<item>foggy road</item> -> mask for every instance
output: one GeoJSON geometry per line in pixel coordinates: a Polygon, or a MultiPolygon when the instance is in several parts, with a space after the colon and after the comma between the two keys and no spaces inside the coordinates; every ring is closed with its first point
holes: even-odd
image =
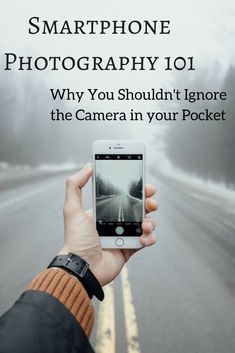
{"type": "MultiPolygon", "coordinates": [[[[156,215],[158,242],[154,247],[140,251],[131,259],[126,270],[113,284],[106,287],[106,299],[101,305],[95,300],[97,310],[95,324],[91,339],[98,352],[111,353],[125,353],[129,352],[160,353],[233,353],[235,344],[235,246],[234,209],[227,209],[223,203],[205,194],[194,195],[192,191],[172,181],[166,180],[159,180],[152,176],[150,182],[156,183],[158,191],[157,198],[161,207],[156,215]],[[109,343],[102,331],[106,326],[110,330],[109,343]],[[101,347],[110,347],[106,351],[101,347]]],[[[35,274],[46,266],[60,248],[63,236],[63,222],[62,213],[65,184],[65,176],[57,176],[42,180],[38,180],[27,185],[20,185],[0,193],[0,217],[1,231],[0,262],[1,266],[0,285],[1,290],[0,311],[4,312],[17,298],[35,274]]],[[[83,195],[84,203],[87,207],[91,205],[91,184],[83,195]]],[[[103,201],[99,206],[107,207],[110,201],[103,201]]],[[[116,204],[120,203],[116,197],[116,204]]]]}
{"type": "Polygon", "coordinates": [[[137,222],[141,220],[142,210],[142,202],[136,198],[132,197],[128,195],[123,194],[106,198],[107,197],[97,202],[97,210],[96,208],[97,215],[97,219],[100,219],[105,222],[112,221],[124,222],[133,221],[137,222]]]}

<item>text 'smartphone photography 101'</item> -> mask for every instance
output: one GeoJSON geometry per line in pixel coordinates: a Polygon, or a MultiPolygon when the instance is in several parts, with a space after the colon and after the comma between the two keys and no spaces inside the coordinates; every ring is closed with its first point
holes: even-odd
{"type": "Polygon", "coordinates": [[[145,146],[141,141],[129,140],[98,140],[93,143],[93,204],[94,218],[97,230],[100,237],[103,248],[140,248],[141,246],[139,239],[142,232],[141,226],[144,216],[144,208],[145,162],[145,146]]]}

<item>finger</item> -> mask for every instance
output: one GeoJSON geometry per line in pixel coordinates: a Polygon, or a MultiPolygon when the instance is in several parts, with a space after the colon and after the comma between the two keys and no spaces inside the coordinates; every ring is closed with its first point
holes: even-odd
{"type": "Polygon", "coordinates": [[[152,233],[146,234],[145,233],[141,235],[140,240],[141,245],[143,245],[143,247],[150,246],[154,245],[155,244],[157,239],[156,238],[155,234],[151,232],[152,233]]]}
{"type": "Polygon", "coordinates": [[[79,202],[77,203],[81,205],[81,189],[85,186],[92,174],[92,165],[89,163],[81,170],[77,173],[72,176],[69,177],[66,182],[66,202],[68,201],[72,202],[73,201],[79,202]]]}
{"type": "Polygon", "coordinates": [[[150,198],[146,198],[145,203],[145,209],[147,213],[153,212],[157,210],[158,208],[158,204],[155,200],[150,198]]]}
{"type": "Polygon", "coordinates": [[[150,218],[145,218],[143,222],[142,223],[142,227],[143,233],[140,238],[140,242],[144,247],[153,245],[156,241],[156,237],[153,231],[156,227],[156,224],[154,220],[150,218]]]}
{"type": "Polygon", "coordinates": [[[151,234],[142,234],[140,238],[140,245],[141,243],[142,247],[137,249],[133,249],[127,250],[129,249],[122,250],[124,253],[125,261],[127,262],[131,256],[145,247],[154,245],[156,243],[157,239],[154,233],[149,233],[151,234]]]}
{"type": "Polygon", "coordinates": [[[154,196],[154,195],[156,192],[156,187],[154,185],[150,184],[146,184],[145,187],[145,194],[146,198],[154,196]]]}
{"type": "MultiPolygon", "coordinates": [[[[153,245],[156,241],[156,237],[153,233],[154,228],[155,230],[156,225],[153,219],[149,218],[145,218],[143,222],[142,223],[142,227],[143,233],[140,237],[140,242],[143,247],[153,245]]],[[[139,248],[137,249],[126,249],[122,250],[126,263],[127,262],[131,256],[143,248],[139,248]]]]}
{"type": "Polygon", "coordinates": [[[156,224],[154,220],[150,218],[145,218],[142,223],[142,226],[143,234],[148,234],[152,233],[155,228],[156,228],[156,224]]]}

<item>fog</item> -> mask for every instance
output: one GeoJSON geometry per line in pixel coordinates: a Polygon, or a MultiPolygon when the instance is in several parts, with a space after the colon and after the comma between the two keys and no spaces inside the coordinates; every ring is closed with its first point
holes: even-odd
{"type": "MultiPolygon", "coordinates": [[[[206,74],[196,80],[187,80],[186,76],[183,85],[180,81],[176,83],[177,87],[190,87],[191,90],[195,91],[203,89],[209,91],[211,87],[215,87],[219,90],[227,92],[228,98],[226,102],[222,104],[216,101],[198,102],[193,106],[196,111],[202,111],[205,107],[212,111],[221,111],[221,109],[225,109],[227,117],[225,121],[207,121],[203,122],[188,121],[178,122],[169,126],[166,135],[166,152],[173,164],[195,175],[208,180],[215,180],[231,186],[235,184],[235,167],[234,163],[235,141],[235,103],[234,99],[235,93],[235,67],[230,67],[226,74],[225,79],[215,83],[214,76],[207,77],[206,74]]],[[[189,102],[188,104],[177,104],[177,109],[184,108],[192,109],[189,102]]]]}
{"type": "MultiPolygon", "coordinates": [[[[37,4],[25,0],[20,3],[7,2],[2,6],[0,26],[1,31],[0,46],[2,52],[15,52],[19,55],[35,55],[108,56],[132,55],[195,56],[196,70],[192,72],[170,71],[136,71],[116,72],[112,71],[92,72],[67,72],[3,71],[4,60],[1,56],[0,107],[0,161],[20,165],[62,164],[69,163],[81,164],[90,159],[92,141],[96,139],[131,139],[136,138],[141,139],[148,145],[148,159],[152,164],[164,147],[164,156],[185,171],[202,177],[224,182],[229,185],[234,183],[234,171],[232,162],[234,126],[233,110],[234,80],[234,69],[232,65],[235,57],[233,47],[234,20],[234,1],[226,1],[226,11],[222,11],[223,7],[220,3],[200,1],[189,5],[187,1],[179,1],[176,6],[174,1],[158,4],[154,1],[150,1],[147,7],[142,1],[112,4],[104,0],[96,4],[88,4],[73,1],[66,8],[62,2],[53,2],[42,1],[39,8],[37,4]],[[172,109],[182,109],[182,104],[175,105],[171,102],[159,103],[155,101],[116,101],[90,100],[86,97],[79,102],[52,99],[50,89],[67,88],[78,90],[95,89],[116,91],[120,88],[143,91],[161,87],[168,89],[176,88],[198,90],[213,90],[220,89],[227,90],[229,98],[225,107],[229,117],[226,122],[198,123],[168,123],[163,121],[150,123],[146,121],[134,122],[101,122],[63,121],[55,122],[50,119],[50,111],[57,108],[64,112],[84,109],[89,112],[96,111],[122,111],[128,113],[132,109],[139,111],[166,111],[172,109]],[[42,19],[52,20],[77,19],[138,19],[171,19],[171,36],[147,36],[143,34],[136,36],[127,35],[114,37],[110,34],[103,36],[61,36],[40,35],[34,36],[28,34],[28,19],[33,16],[38,16],[42,19]],[[10,12],[11,23],[7,20],[10,12]]],[[[194,109],[209,108],[212,103],[202,102],[194,105],[194,109]]],[[[222,109],[214,103],[213,108],[222,109]]]]}

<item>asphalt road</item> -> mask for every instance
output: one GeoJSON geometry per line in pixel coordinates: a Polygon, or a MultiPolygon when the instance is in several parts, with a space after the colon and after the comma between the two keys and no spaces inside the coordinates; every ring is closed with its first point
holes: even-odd
{"type": "MultiPolygon", "coordinates": [[[[234,209],[229,209],[219,200],[211,198],[205,194],[194,194],[180,185],[168,180],[157,180],[153,176],[151,181],[157,183],[160,208],[155,216],[158,226],[157,230],[158,242],[154,247],[138,252],[128,263],[128,272],[123,273],[112,286],[107,287],[107,298],[100,307],[96,301],[96,321],[91,340],[98,352],[109,353],[134,353],[138,352],[153,353],[234,353],[235,341],[235,244],[234,209]],[[105,326],[112,334],[112,340],[106,344],[106,350],[99,345],[100,333],[105,326]]],[[[0,193],[0,223],[1,227],[0,264],[1,268],[0,281],[0,312],[3,313],[18,297],[32,277],[43,268],[56,253],[62,244],[63,230],[62,213],[65,183],[64,175],[16,186],[0,193]]],[[[84,196],[84,205],[91,206],[90,185],[84,196]]]]}
{"type": "Polygon", "coordinates": [[[96,215],[97,213],[97,219],[100,219],[105,222],[113,221],[124,222],[134,221],[136,222],[141,221],[142,215],[142,202],[137,199],[125,194],[114,196],[108,198],[102,199],[97,202],[96,215]]]}

